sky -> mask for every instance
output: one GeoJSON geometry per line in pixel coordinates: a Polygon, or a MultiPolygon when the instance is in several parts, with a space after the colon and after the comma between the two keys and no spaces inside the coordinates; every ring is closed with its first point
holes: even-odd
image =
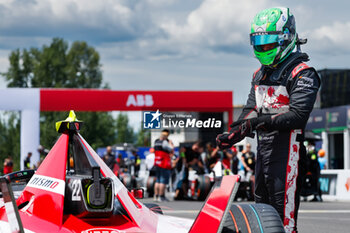
{"type": "MultiPolygon", "coordinates": [[[[278,6],[285,6],[290,8],[296,19],[297,31],[300,37],[308,39],[308,43],[301,48],[310,55],[311,61],[308,63],[317,69],[350,67],[350,18],[348,14],[350,2],[345,0],[333,1],[322,0],[308,1],[294,0],[296,1],[252,0],[239,1],[235,0],[102,0],[0,0],[0,72],[6,72],[8,68],[8,54],[18,48],[40,47],[50,43],[53,37],[60,37],[70,42],[81,40],[85,41],[100,53],[104,81],[108,83],[115,90],[229,90],[234,92],[234,105],[240,105],[245,103],[249,91],[252,74],[259,66],[259,62],[254,58],[252,49],[249,43],[250,24],[255,14],[263,9],[278,6]]],[[[0,77],[0,88],[6,88],[5,80],[0,77]]],[[[132,119],[138,120],[140,113],[129,114],[132,119]]]]}

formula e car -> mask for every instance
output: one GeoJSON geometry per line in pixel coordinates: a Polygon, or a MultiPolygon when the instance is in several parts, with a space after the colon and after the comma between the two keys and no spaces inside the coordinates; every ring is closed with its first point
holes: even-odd
{"type": "Polygon", "coordinates": [[[239,176],[224,176],[220,182],[216,182],[204,205],[195,220],[181,218],[162,215],[160,211],[147,207],[136,199],[141,194],[140,190],[128,191],[121,182],[83,138],[79,133],[82,122],[77,120],[73,111],[71,111],[69,117],[64,121],[56,123],[56,129],[61,135],[37,171],[33,174],[18,173],[14,175],[0,177],[0,185],[3,196],[4,205],[0,207],[0,232],[74,232],[89,233],[144,232],[155,233],[188,232],[192,233],[203,232],[284,232],[282,224],[275,210],[267,205],[233,205],[232,203],[239,184],[239,176]],[[24,176],[32,176],[17,200],[13,196],[11,183],[24,176]],[[74,162],[67,162],[72,158],[74,162]]]}

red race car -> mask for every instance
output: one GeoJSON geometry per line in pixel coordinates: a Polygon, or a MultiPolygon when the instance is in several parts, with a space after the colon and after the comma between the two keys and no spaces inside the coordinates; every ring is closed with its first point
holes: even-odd
{"type": "Polygon", "coordinates": [[[72,232],[91,233],[144,232],[155,233],[188,232],[192,233],[207,232],[284,232],[282,224],[275,210],[267,205],[246,204],[242,205],[231,204],[239,185],[239,176],[224,176],[221,181],[216,183],[195,220],[162,215],[161,210],[147,207],[135,198],[143,195],[143,189],[129,191],[106,165],[79,133],[82,122],[77,120],[75,114],[71,111],[67,120],[56,123],[56,129],[61,135],[41,165],[36,172],[18,172],[8,176],[0,177],[0,182],[4,204],[0,209],[0,232],[72,232]],[[30,179],[17,200],[13,196],[11,182],[29,175],[30,179]]]}

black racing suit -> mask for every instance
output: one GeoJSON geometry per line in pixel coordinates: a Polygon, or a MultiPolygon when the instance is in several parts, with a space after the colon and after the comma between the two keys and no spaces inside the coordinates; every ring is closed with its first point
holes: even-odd
{"type": "Polygon", "coordinates": [[[258,129],[257,132],[258,148],[256,170],[255,199],[257,203],[264,203],[271,204],[278,212],[281,218],[287,233],[296,231],[296,223],[299,204],[300,191],[303,173],[303,165],[305,160],[306,152],[303,142],[304,138],[304,129],[315,101],[320,84],[320,80],[317,73],[314,68],[309,67],[303,62],[308,60],[308,54],[296,52],[291,54],[281,63],[274,69],[264,66],[255,72],[253,76],[252,85],[248,100],[239,119],[247,119],[267,115],[272,115],[272,121],[268,128],[258,129]]]}

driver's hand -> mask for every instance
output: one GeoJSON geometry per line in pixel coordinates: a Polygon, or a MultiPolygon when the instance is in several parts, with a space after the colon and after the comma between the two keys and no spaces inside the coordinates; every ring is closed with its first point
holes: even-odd
{"type": "Polygon", "coordinates": [[[231,134],[227,132],[222,133],[224,134],[219,134],[216,139],[217,146],[221,149],[226,149],[232,147],[233,143],[230,137],[231,134]]]}
{"type": "Polygon", "coordinates": [[[236,122],[235,122],[230,126],[232,127],[230,131],[231,132],[226,132],[222,134],[219,134],[216,139],[217,145],[221,150],[230,148],[235,144],[239,142],[245,138],[247,136],[251,135],[252,131],[251,124],[250,120],[241,120],[236,122]]]}

